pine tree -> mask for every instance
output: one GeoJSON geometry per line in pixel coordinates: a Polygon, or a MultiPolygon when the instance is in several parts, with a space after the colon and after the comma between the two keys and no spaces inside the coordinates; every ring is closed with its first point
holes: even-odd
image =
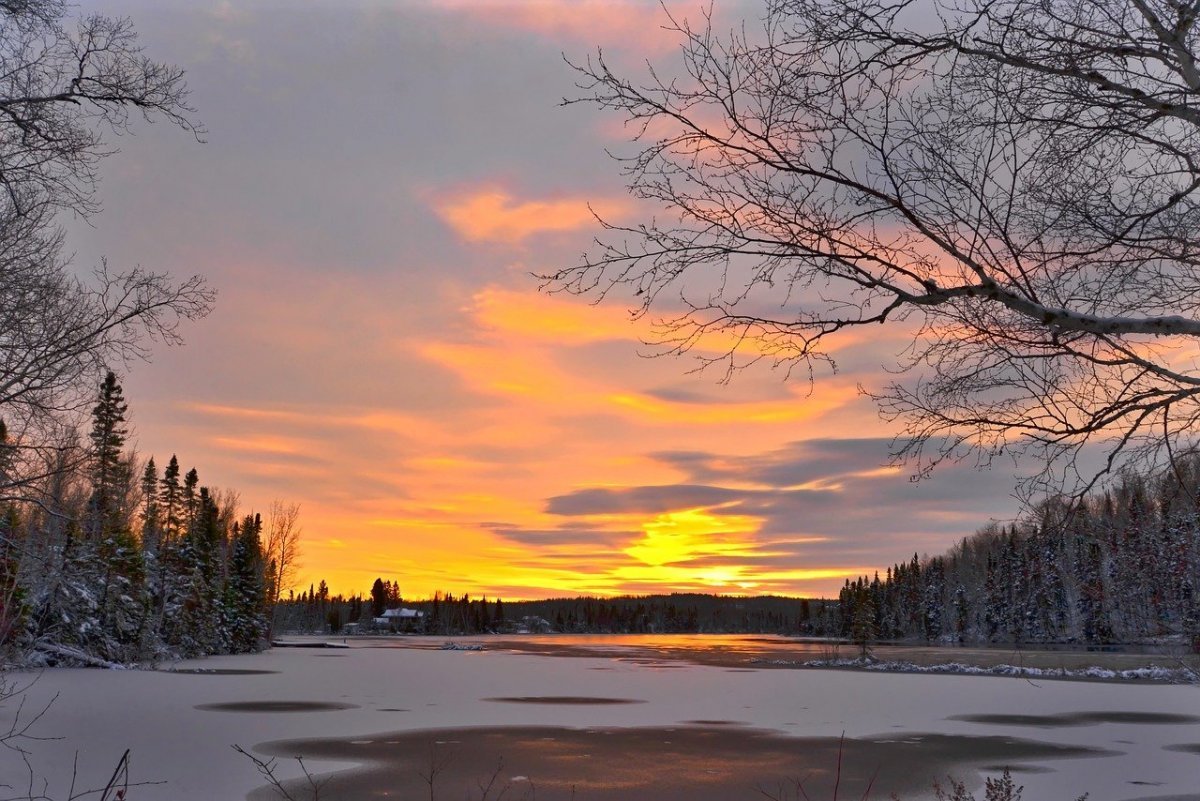
{"type": "Polygon", "coordinates": [[[129,511],[125,507],[131,484],[131,466],[122,451],[128,432],[125,424],[128,407],[114,373],[109,370],[101,386],[97,404],[92,411],[93,424],[89,437],[89,476],[91,487],[84,527],[87,545],[68,565],[77,572],[67,579],[100,591],[94,602],[97,630],[91,633],[96,647],[107,658],[125,661],[136,659],[146,614],[145,573],[141,547],[130,529],[129,511]]]}
{"type": "Polygon", "coordinates": [[[162,509],[163,535],[166,542],[176,542],[183,534],[183,496],[180,481],[180,468],[177,458],[173,453],[164,472],[161,482],[161,489],[160,502],[162,509]]]}
{"type": "Polygon", "coordinates": [[[84,533],[93,541],[98,541],[122,527],[123,500],[128,483],[128,467],[122,459],[122,451],[128,431],[125,425],[127,408],[121,387],[114,373],[109,370],[102,384],[97,404],[92,410],[93,424],[90,435],[89,472],[92,487],[84,533]]]}
{"type": "Polygon", "coordinates": [[[197,491],[199,483],[197,470],[193,466],[184,477],[182,497],[184,522],[184,532],[191,532],[196,524],[200,501],[197,491]]]}
{"type": "Polygon", "coordinates": [[[945,560],[939,557],[931,560],[923,573],[924,585],[921,600],[923,631],[925,639],[932,642],[940,639],[943,632],[943,618],[945,587],[945,560]]]}
{"type": "Polygon", "coordinates": [[[173,555],[164,620],[165,640],[188,656],[221,653],[227,649],[229,623],[224,606],[224,588],[221,581],[219,545],[223,537],[219,512],[206,487],[200,489],[197,497],[194,523],[180,541],[173,555]]]}
{"type": "Polygon", "coordinates": [[[143,627],[147,624],[150,605],[146,592],[146,569],[142,551],[137,541],[128,530],[119,530],[106,537],[99,547],[99,558],[104,567],[104,584],[99,606],[100,624],[109,639],[108,657],[121,661],[133,661],[138,658],[146,633],[143,627]]]}
{"type": "Polygon", "coordinates": [[[870,657],[870,645],[879,637],[879,631],[876,615],[877,610],[870,593],[865,591],[860,591],[855,603],[850,632],[850,636],[853,642],[860,647],[860,657],[866,659],[870,657]]]}
{"type": "Polygon", "coordinates": [[[21,520],[15,505],[0,506],[0,653],[22,633],[27,612],[25,601],[25,592],[18,580],[19,550],[21,520]]]}
{"type": "Polygon", "coordinates": [[[248,515],[240,525],[234,526],[230,551],[229,568],[225,605],[230,626],[229,637],[230,650],[235,653],[258,651],[266,629],[265,607],[266,603],[261,537],[262,521],[258,515],[248,515]]]}
{"type": "MultiPolygon", "coordinates": [[[[20,518],[15,505],[0,506],[0,651],[21,631],[25,614],[24,591],[18,582],[20,518]]],[[[0,419],[0,490],[10,483],[10,472],[12,465],[12,450],[9,446],[7,428],[0,419]]]]}
{"type": "Polygon", "coordinates": [[[157,553],[159,545],[160,533],[159,494],[159,479],[155,462],[152,456],[144,467],[141,481],[142,509],[141,513],[142,521],[142,547],[148,553],[157,553]]]}
{"type": "Polygon", "coordinates": [[[0,418],[0,489],[3,489],[15,483],[15,477],[12,473],[14,466],[16,448],[9,441],[9,434],[4,420],[0,418]]]}
{"type": "Polygon", "coordinates": [[[377,618],[382,616],[386,608],[388,597],[388,591],[381,578],[377,578],[374,582],[371,588],[372,617],[377,618]]]}

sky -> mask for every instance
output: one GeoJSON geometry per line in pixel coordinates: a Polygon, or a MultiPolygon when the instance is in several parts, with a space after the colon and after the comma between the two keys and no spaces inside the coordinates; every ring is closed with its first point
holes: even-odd
{"type": "MultiPolygon", "coordinates": [[[[138,454],[197,468],[203,484],[238,490],[242,512],[265,510],[273,500],[299,503],[304,534],[298,588],[325,579],[334,593],[365,593],[376,576],[396,580],[407,598],[443,591],[508,598],[691,591],[743,594],[833,595],[846,579],[923,553],[937,554],[988,521],[1016,515],[1012,474],[953,466],[915,484],[903,467],[887,467],[891,429],[858,389],[883,386],[886,366],[907,343],[899,330],[834,343],[838,372],[820,371],[812,384],[766,368],[746,370],[725,384],[691,355],[667,356],[651,344],[651,323],[619,304],[541,291],[537,276],[575,263],[601,231],[594,217],[633,223],[655,213],[627,194],[618,167],[606,152],[630,147],[623,120],[562,98],[580,96],[570,65],[602,49],[611,66],[641,76],[650,62],[669,65],[677,44],[659,4],[634,0],[349,0],[288,3],[192,0],[88,0],[80,11],[132,17],[149,56],[185,67],[205,142],[162,124],[136,126],[101,169],[101,214],[68,225],[75,267],[82,270],[106,257],[114,268],[137,265],[181,277],[202,273],[220,293],[212,315],[185,328],[186,346],[156,349],[153,361],[122,371],[138,454]]],[[[762,4],[717,0],[718,25],[755,24],[762,4]]],[[[699,3],[671,1],[673,15],[698,18],[699,3]]]]}

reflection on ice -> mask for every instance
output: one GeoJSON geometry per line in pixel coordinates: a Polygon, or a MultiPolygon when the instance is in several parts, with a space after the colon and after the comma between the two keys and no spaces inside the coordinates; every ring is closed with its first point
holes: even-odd
{"type": "MultiPolygon", "coordinates": [[[[269,755],[353,761],[363,767],[334,774],[322,788],[322,798],[365,799],[389,793],[403,799],[429,792],[430,765],[441,767],[434,790],[438,799],[478,798],[479,788],[497,774],[500,787],[521,775],[537,787],[538,798],[552,801],[728,801],[760,797],[755,788],[791,790],[776,797],[795,798],[797,781],[810,798],[832,798],[835,782],[846,798],[861,798],[869,786],[913,798],[926,794],[933,782],[949,773],[964,774],[981,759],[1007,764],[1026,759],[1057,760],[1111,755],[1102,750],[1001,737],[970,737],[926,734],[900,739],[791,738],[767,731],[700,726],[679,728],[564,729],[558,728],[483,728],[455,730],[452,739],[435,740],[431,732],[416,731],[390,737],[391,743],[334,738],[268,743],[257,750],[269,755]]],[[[275,791],[267,787],[251,796],[252,801],[270,801],[275,791]]]]}

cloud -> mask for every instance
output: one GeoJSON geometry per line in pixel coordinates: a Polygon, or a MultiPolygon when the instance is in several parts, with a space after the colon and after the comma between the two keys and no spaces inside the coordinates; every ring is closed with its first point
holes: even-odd
{"type": "Polygon", "coordinates": [[[665,4],[649,0],[434,0],[434,5],[457,14],[467,14],[496,28],[532,34],[560,46],[565,43],[578,47],[628,50],[642,54],[659,54],[676,49],[682,40],[682,34],[669,29],[671,22],[664,8],[679,21],[689,19],[695,24],[700,23],[704,4],[692,1],[668,0],[665,4]]]}
{"type": "Polygon", "coordinates": [[[784,488],[805,485],[817,481],[830,482],[849,475],[879,474],[888,475],[900,472],[898,468],[887,468],[890,439],[878,438],[856,438],[852,439],[812,439],[790,443],[786,446],[761,453],[742,456],[733,456],[696,451],[658,452],[652,456],[683,471],[698,481],[735,480],[775,488],[784,488]]]}
{"type": "Polygon", "coordinates": [[[671,403],[703,405],[720,403],[724,400],[714,396],[710,393],[706,393],[675,387],[664,387],[646,390],[645,394],[651,398],[671,403]]]}
{"type": "Polygon", "coordinates": [[[579,490],[569,494],[552,497],[547,501],[546,511],[551,514],[566,516],[620,514],[657,514],[674,510],[716,506],[741,498],[737,491],[719,487],[696,485],[666,485],[656,486],[613,488],[592,488],[579,490]]]}
{"type": "MultiPolygon", "coordinates": [[[[464,341],[437,339],[413,342],[412,348],[424,358],[456,374],[465,388],[509,407],[522,406],[521,431],[542,428],[551,436],[559,436],[543,423],[566,416],[579,420],[596,416],[615,417],[643,427],[668,428],[729,426],[766,428],[820,420],[860,398],[856,384],[833,377],[810,395],[808,387],[775,381],[740,385],[735,389],[707,393],[703,399],[695,389],[675,387],[687,397],[675,399],[661,387],[662,368],[639,356],[638,332],[646,330],[643,320],[630,324],[627,312],[610,306],[592,306],[575,299],[488,287],[475,294],[465,309],[475,334],[464,341]],[[641,372],[652,385],[641,391],[641,372]]],[[[716,385],[699,375],[689,381],[710,390],[716,385]]]]}
{"type": "Polygon", "coordinates": [[[474,320],[483,330],[517,336],[525,340],[573,346],[610,340],[642,341],[650,335],[649,322],[634,317],[624,308],[610,304],[593,304],[572,296],[489,285],[473,295],[468,311],[474,320]]]}
{"type": "MultiPolygon", "coordinates": [[[[610,535],[602,531],[583,531],[568,529],[545,529],[539,530],[509,527],[491,529],[495,534],[525,546],[556,546],[570,548],[568,552],[556,553],[552,551],[543,550],[537,554],[537,559],[578,559],[583,552],[583,546],[606,545],[610,535]]],[[[593,553],[612,553],[606,550],[593,553]]]]}
{"type": "Polygon", "coordinates": [[[484,187],[455,195],[437,202],[434,210],[461,238],[472,243],[493,243],[517,245],[539,234],[570,232],[597,226],[596,217],[613,221],[628,214],[631,206],[623,199],[600,199],[580,197],[566,197],[543,200],[519,200],[506,190],[495,187],[484,187]]]}
{"type": "Polygon", "coordinates": [[[820,396],[807,396],[803,388],[793,387],[789,397],[783,400],[751,401],[716,401],[700,405],[693,400],[683,402],[663,400],[649,394],[626,392],[610,395],[608,400],[620,410],[646,418],[699,425],[726,423],[757,424],[769,425],[813,420],[841,408],[860,395],[856,386],[829,381],[820,396]]]}
{"type": "MultiPolygon", "coordinates": [[[[640,315],[625,304],[609,299],[596,303],[564,292],[556,293],[491,285],[475,293],[467,310],[476,324],[488,331],[521,337],[525,341],[572,346],[621,341],[637,344],[640,355],[665,356],[675,349],[664,341],[664,336],[670,337],[670,324],[648,315],[640,315]]],[[[715,330],[695,337],[688,349],[689,354],[709,358],[722,356],[734,348],[744,357],[769,355],[775,351],[754,340],[745,340],[734,331],[715,330]]],[[[676,387],[656,387],[645,392],[649,397],[680,403],[726,403],[737,389],[707,381],[706,391],[686,390],[676,387]]],[[[796,385],[784,383],[780,372],[772,383],[773,395],[778,398],[794,398],[802,392],[796,385]]],[[[869,336],[849,331],[840,342],[843,348],[874,342],[869,336]]],[[[669,316],[684,313],[682,308],[673,311],[668,306],[660,311],[669,316]]],[[[664,371],[659,370],[656,379],[661,383],[664,371]]],[[[688,361],[666,358],[663,362],[688,361]]]]}

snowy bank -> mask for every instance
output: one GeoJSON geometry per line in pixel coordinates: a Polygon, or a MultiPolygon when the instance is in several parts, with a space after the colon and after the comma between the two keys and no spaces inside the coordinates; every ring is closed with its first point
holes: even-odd
{"type": "Polygon", "coordinates": [[[809,660],[751,659],[750,664],[780,667],[853,669],[881,672],[932,674],[956,674],[980,676],[998,676],[1024,678],[1114,680],[1136,680],[1175,683],[1200,683],[1200,677],[1196,670],[1184,666],[1172,668],[1156,666],[1118,670],[1095,666],[1080,668],[1044,668],[1005,664],[978,666],[958,662],[924,665],[903,661],[881,661],[859,657],[809,660]]]}

